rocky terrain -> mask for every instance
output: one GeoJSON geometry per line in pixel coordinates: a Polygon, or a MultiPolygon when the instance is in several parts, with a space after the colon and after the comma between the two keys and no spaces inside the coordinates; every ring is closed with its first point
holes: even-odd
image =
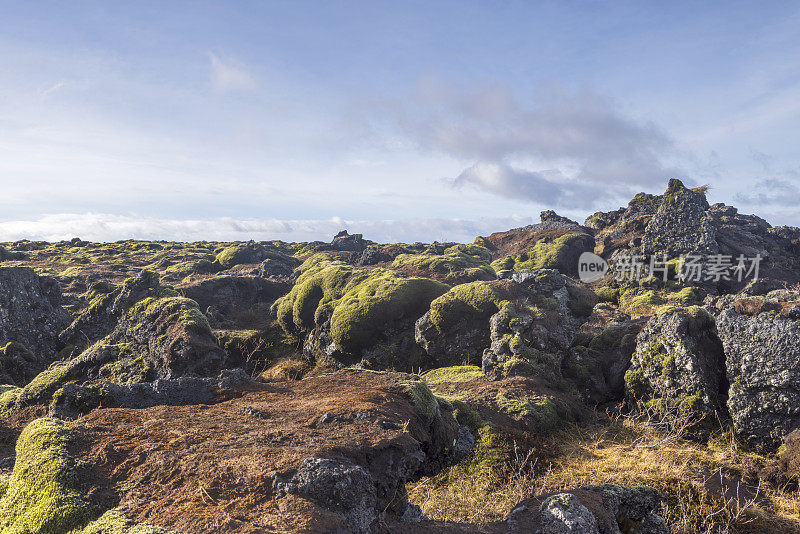
{"type": "Polygon", "coordinates": [[[376,243],[343,231],[328,242],[185,243],[129,241],[97,243],[81,241],[0,243],[0,531],[11,534],[290,532],[593,533],[800,532],[800,228],[775,227],[734,207],[707,203],[704,188],[690,189],[672,179],[663,195],[640,194],[619,210],[592,214],[582,225],[548,210],[538,224],[475,238],[474,243],[376,243]],[[579,259],[588,251],[611,263],[610,271],[600,280],[582,283],[579,259]],[[636,276],[619,276],[620,268],[636,263],[636,276]],[[704,276],[687,276],[691,264],[704,270],[704,276]]]}

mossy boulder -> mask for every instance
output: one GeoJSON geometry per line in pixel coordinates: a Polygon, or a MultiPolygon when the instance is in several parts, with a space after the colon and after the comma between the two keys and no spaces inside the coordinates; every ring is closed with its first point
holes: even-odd
{"type": "Polygon", "coordinates": [[[309,258],[298,267],[299,275],[289,293],[276,301],[272,307],[279,323],[287,333],[295,334],[313,329],[327,319],[323,314],[329,315],[332,310],[329,305],[343,296],[347,284],[354,271],[352,266],[337,260],[326,254],[318,254],[309,258]]]}
{"type": "Polygon", "coordinates": [[[378,269],[370,272],[368,276],[348,285],[343,295],[335,304],[330,321],[330,333],[333,340],[344,353],[356,354],[362,349],[373,345],[387,327],[405,318],[415,318],[426,309],[433,300],[448,290],[447,286],[439,282],[425,278],[404,278],[391,271],[378,269]]]}
{"type": "Polygon", "coordinates": [[[415,339],[431,358],[441,365],[452,365],[460,363],[480,363],[483,351],[490,345],[489,318],[497,312],[506,293],[496,282],[488,282],[478,281],[455,286],[445,293],[431,302],[430,309],[415,323],[415,339]]]}
{"type": "Polygon", "coordinates": [[[61,420],[45,418],[35,420],[27,425],[17,441],[15,467],[6,491],[0,501],[0,526],[3,532],[9,534],[63,534],[73,529],[86,525],[99,511],[81,495],[77,462],[69,455],[68,446],[72,436],[67,426],[61,420]]]}
{"type": "Polygon", "coordinates": [[[424,253],[420,254],[400,254],[393,261],[392,268],[409,274],[433,277],[451,284],[455,284],[481,280],[492,280],[496,278],[494,270],[490,267],[491,253],[483,247],[475,245],[454,245],[443,250],[441,254],[424,253]]]}
{"type": "Polygon", "coordinates": [[[562,363],[575,338],[579,326],[584,320],[585,309],[591,310],[597,299],[591,291],[578,287],[577,283],[555,271],[549,270],[515,273],[511,281],[515,283],[510,289],[514,297],[503,302],[498,312],[489,319],[491,344],[483,354],[482,367],[485,374],[494,379],[510,376],[521,376],[536,377],[556,388],[566,387],[561,371],[562,363]],[[575,298],[581,299],[577,304],[575,298]]]}
{"type": "Polygon", "coordinates": [[[101,379],[117,383],[144,382],[162,378],[177,378],[184,375],[216,376],[225,361],[225,355],[214,337],[208,322],[195,302],[167,290],[157,297],[147,297],[129,308],[113,332],[76,356],[55,363],[35,377],[22,389],[16,401],[17,407],[49,402],[53,393],[67,382],[101,379]]]}
{"type": "Polygon", "coordinates": [[[576,276],[578,272],[578,259],[582,253],[594,250],[595,244],[594,238],[590,235],[585,233],[569,233],[556,237],[544,236],[536,242],[529,252],[505,257],[492,262],[492,268],[499,274],[516,271],[547,269],[553,269],[570,276],[576,276]]]}
{"type": "Polygon", "coordinates": [[[389,365],[400,356],[403,362],[397,362],[400,368],[410,367],[412,354],[406,354],[409,343],[413,346],[413,322],[428,309],[431,301],[447,291],[448,285],[428,278],[406,277],[394,271],[385,269],[360,270],[321,253],[308,259],[299,267],[300,275],[289,293],[275,302],[272,307],[278,322],[289,335],[307,334],[304,350],[312,357],[332,357],[345,364],[357,362],[363,357],[373,361],[367,365],[382,367],[389,365]],[[368,356],[363,351],[375,348],[368,356]],[[386,350],[379,350],[382,343],[386,350]]]}
{"type": "Polygon", "coordinates": [[[635,407],[643,404],[671,414],[688,415],[696,419],[695,430],[704,435],[719,416],[724,417],[726,412],[727,382],[722,344],[718,337],[714,320],[703,308],[691,308],[686,310],[669,311],[652,317],[639,335],[630,368],[625,375],[626,395],[629,405],[635,407]]]}
{"type": "Polygon", "coordinates": [[[237,265],[244,264],[256,264],[261,262],[267,258],[268,250],[260,244],[252,242],[234,244],[224,248],[217,252],[214,262],[222,269],[229,269],[237,265]]]}

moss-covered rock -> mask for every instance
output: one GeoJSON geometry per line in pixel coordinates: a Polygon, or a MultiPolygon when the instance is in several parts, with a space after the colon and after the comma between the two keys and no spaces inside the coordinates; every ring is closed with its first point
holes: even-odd
{"type": "Polygon", "coordinates": [[[130,520],[120,511],[115,509],[107,511],[101,516],[84,527],[79,529],[73,530],[68,534],[176,534],[171,531],[130,520]]]}
{"type": "Polygon", "coordinates": [[[492,268],[499,274],[515,271],[547,269],[554,269],[566,275],[577,276],[578,260],[582,253],[594,250],[595,245],[594,238],[590,235],[583,233],[568,233],[555,238],[546,236],[537,241],[528,253],[508,256],[497,260],[492,263],[492,268]]]}
{"type": "Polygon", "coordinates": [[[528,423],[541,430],[545,431],[554,429],[561,425],[563,421],[556,404],[549,398],[544,396],[529,396],[518,398],[511,398],[499,393],[498,393],[495,399],[497,406],[504,411],[517,417],[528,419],[528,423]]]}
{"type": "Polygon", "coordinates": [[[316,326],[318,320],[325,311],[331,311],[328,306],[343,296],[346,285],[354,271],[353,267],[343,262],[336,260],[325,254],[318,254],[309,258],[297,268],[300,274],[294,285],[287,295],[275,301],[272,308],[276,315],[279,323],[288,333],[296,333],[312,329],[316,326]]]}
{"type": "Polygon", "coordinates": [[[720,414],[725,414],[727,381],[725,373],[723,348],[717,334],[713,318],[700,307],[688,310],[671,311],[652,317],[639,335],[630,368],[625,375],[626,395],[630,406],[635,407],[640,403],[668,414],[690,415],[698,421],[694,429],[704,436],[720,414]]]}
{"type": "Polygon", "coordinates": [[[330,335],[343,352],[354,354],[375,343],[383,330],[390,324],[406,317],[414,318],[424,311],[434,299],[443,294],[449,288],[444,284],[427,278],[404,278],[391,271],[378,269],[370,272],[366,277],[348,285],[342,297],[335,303],[330,322],[330,335]]]}
{"type": "Polygon", "coordinates": [[[423,374],[424,379],[429,385],[434,385],[446,382],[451,383],[466,382],[483,378],[483,374],[480,367],[471,365],[464,366],[455,366],[433,369],[423,374]]]}
{"type": "Polygon", "coordinates": [[[17,442],[15,466],[7,490],[0,501],[0,526],[3,532],[9,534],[63,534],[88,523],[97,513],[97,509],[84,499],[80,492],[76,472],[76,462],[68,453],[68,443],[71,437],[68,427],[60,420],[46,418],[35,420],[26,426],[17,442]]]}
{"type": "Polygon", "coordinates": [[[442,254],[403,254],[396,256],[391,267],[412,274],[436,277],[448,283],[463,283],[478,280],[491,280],[496,278],[495,272],[490,266],[491,254],[487,249],[474,245],[458,245],[447,248],[442,254]]]}

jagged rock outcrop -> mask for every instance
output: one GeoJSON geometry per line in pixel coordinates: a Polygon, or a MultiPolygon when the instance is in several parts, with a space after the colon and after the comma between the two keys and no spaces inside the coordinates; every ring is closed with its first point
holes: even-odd
{"type": "Polygon", "coordinates": [[[56,359],[59,348],[58,334],[69,322],[69,315],[61,306],[61,293],[57,281],[48,277],[38,276],[33,269],[26,267],[0,267],[0,347],[8,348],[2,353],[7,357],[0,359],[0,367],[10,366],[6,373],[20,380],[30,369],[45,366],[56,359]],[[33,362],[25,355],[26,350],[34,356],[33,362]],[[11,347],[6,347],[11,342],[16,343],[11,347]],[[30,366],[22,360],[29,362],[30,366]]]}
{"type": "Polygon", "coordinates": [[[717,254],[719,247],[715,240],[716,230],[705,215],[709,207],[704,193],[686,188],[680,180],[671,179],[657,211],[647,225],[642,241],[642,252],[648,256],[655,254],[666,254],[668,258],[674,258],[684,254],[717,254]]]}
{"type": "Polygon", "coordinates": [[[148,270],[143,270],[136,276],[125,280],[123,284],[118,287],[103,281],[94,282],[89,288],[90,305],[66,328],[59,335],[59,340],[64,344],[74,345],[80,351],[112,332],[123,315],[132,305],[141,300],[157,294],[160,287],[158,274],[148,270]]]}
{"type": "Polygon", "coordinates": [[[655,196],[642,193],[632,200],[628,208],[606,213],[599,212],[587,219],[586,226],[596,229],[597,252],[607,259],[631,255],[666,255],[670,260],[686,255],[700,255],[699,264],[708,265],[708,257],[720,254],[735,266],[740,256],[744,256],[746,270],[740,274],[730,270],[719,280],[705,271],[700,280],[691,280],[698,285],[706,285],[722,292],[736,292],[754,279],[755,272],[750,270],[752,266],[751,259],[760,256],[759,277],[793,284],[800,281],[800,229],[793,227],[773,227],[760,217],[740,214],[736,208],[722,204],[709,205],[705,197],[705,188],[688,189],[680,180],[671,180],[664,195],[655,196]]]}
{"type": "Polygon", "coordinates": [[[510,301],[504,301],[497,312],[489,319],[491,344],[484,353],[482,360],[482,370],[488,376],[496,378],[515,375],[533,376],[554,384],[559,384],[563,378],[561,372],[562,363],[575,338],[579,326],[591,312],[597,301],[596,295],[563,275],[550,270],[516,272],[511,279],[519,288],[517,297],[510,301]]]}
{"type": "Polygon", "coordinates": [[[717,328],[725,350],[726,367],[730,384],[728,407],[736,431],[753,445],[764,447],[776,447],[786,435],[800,427],[800,318],[792,315],[792,309],[800,299],[781,302],[767,300],[762,298],[751,298],[738,301],[721,312],[717,318],[717,328]]]}
{"type": "Polygon", "coordinates": [[[48,402],[55,391],[69,381],[83,382],[104,379],[117,383],[153,381],[158,378],[172,379],[187,375],[212,376],[219,372],[225,361],[225,354],[217,343],[207,320],[194,301],[179,296],[170,290],[163,290],[159,297],[147,297],[128,309],[110,334],[71,359],[54,363],[15,394],[15,404],[19,406],[48,402]]]}
{"type": "Polygon", "coordinates": [[[633,407],[639,402],[645,402],[660,411],[687,413],[703,418],[706,425],[714,424],[717,412],[724,417],[727,386],[727,379],[725,373],[725,359],[712,316],[702,308],[692,307],[685,310],[668,311],[652,317],[637,338],[636,349],[625,377],[627,400],[633,407]]]}

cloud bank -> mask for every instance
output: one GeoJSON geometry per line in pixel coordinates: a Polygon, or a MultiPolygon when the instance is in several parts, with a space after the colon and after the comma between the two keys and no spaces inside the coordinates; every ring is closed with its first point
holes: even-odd
{"type": "Polygon", "coordinates": [[[0,242],[15,241],[20,239],[58,241],[79,237],[85,240],[106,242],[127,239],[197,241],[232,241],[259,240],[310,241],[315,240],[330,241],[335,234],[344,229],[354,233],[363,233],[365,238],[383,243],[402,242],[406,243],[440,241],[472,242],[475,237],[532,223],[532,218],[515,216],[474,220],[432,218],[399,220],[347,220],[336,217],[326,220],[296,220],[219,218],[199,220],[152,218],[89,213],[48,215],[36,219],[0,222],[0,242]]]}
{"type": "Polygon", "coordinates": [[[668,178],[682,175],[680,171],[666,163],[675,150],[673,142],[663,130],[651,122],[637,120],[624,114],[613,101],[589,89],[571,91],[562,87],[550,87],[522,101],[509,90],[501,87],[474,92],[461,92],[432,83],[422,85],[414,97],[394,108],[400,130],[422,150],[434,150],[472,164],[453,179],[453,185],[460,187],[468,184],[504,197],[546,203],[556,207],[587,208],[605,200],[627,197],[649,186],[660,188],[668,178]]]}

